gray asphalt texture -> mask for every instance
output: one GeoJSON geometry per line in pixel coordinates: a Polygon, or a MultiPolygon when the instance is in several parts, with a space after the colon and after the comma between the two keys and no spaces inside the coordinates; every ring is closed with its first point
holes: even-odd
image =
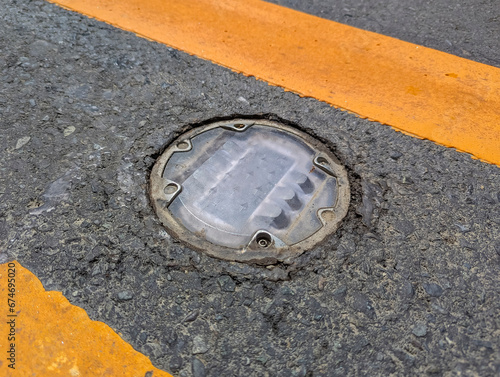
{"type": "MultiPolygon", "coordinates": [[[[425,140],[417,140],[382,125],[364,120],[321,103],[234,73],[226,69],[42,1],[2,0],[0,43],[0,259],[16,259],[40,278],[46,289],[62,291],[72,303],[85,309],[91,318],[107,323],[137,350],[150,357],[154,365],[178,376],[401,376],[405,375],[490,376],[500,375],[500,169],[425,140]],[[167,235],[151,208],[147,195],[148,175],[156,157],[180,131],[202,121],[236,114],[284,119],[326,142],[348,169],[352,192],[351,207],[338,232],[323,245],[304,254],[291,265],[282,264],[269,268],[220,261],[187,248],[167,235]]],[[[479,15],[478,9],[494,8],[494,2],[473,1],[476,7],[457,8],[459,30],[429,2],[415,20],[425,19],[418,29],[406,21],[416,13],[403,7],[395,14],[385,14],[384,22],[393,36],[438,41],[429,47],[445,47],[447,39],[482,62],[498,62],[499,52],[478,37],[498,28],[498,17],[493,13],[479,15]],[[492,18],[492,23],[474,25],[476,17],[492,18]]],[[[353,3],[355,25],[369,27],[385,9],[379,2],[353,3]]],[[[329,18],[336,18],[317,1],[307,11],[329,18]]]]}

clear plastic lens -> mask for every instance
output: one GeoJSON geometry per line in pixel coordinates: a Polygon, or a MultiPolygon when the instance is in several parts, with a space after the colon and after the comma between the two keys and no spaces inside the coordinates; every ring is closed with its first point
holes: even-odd
{"type": "MultiPolygon", "coordinates": [[[[176,182],[180,189],[168,206],[168,210],[184,227],[212,243],[231,248],[240,249],[249,245],[259,231],[268,232],[279,244],[292,245],[305,239],[319,230],[323,225],[318,215],[318,209],[335,207],[338,190],[336,178],[314,163],[317,153],[296,135],[262,125],[254,125],[240,132],[217,127],[192,137],[185,148],[179,148],[169,158],[162,175],[167,182],[176,182]]],[[[257,239],[257,244],[264,248],[269,239],[257,239]]],[[[170,195],[174,193],[173,183],[169,184],[170,195]]]]}

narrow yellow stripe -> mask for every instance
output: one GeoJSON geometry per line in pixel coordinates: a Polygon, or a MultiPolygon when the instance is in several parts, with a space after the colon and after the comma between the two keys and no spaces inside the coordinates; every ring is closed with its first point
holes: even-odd
{"type": "Polygon", "coordinates": [[[500,69],[392,38],[351,27],[257,0],[53,0],[60,5],[222,65],[247,75],[251,75],[305,96],[309,96],[393,127],[404,132],[470,153],[477,158],[500,165],[500,69]]]}

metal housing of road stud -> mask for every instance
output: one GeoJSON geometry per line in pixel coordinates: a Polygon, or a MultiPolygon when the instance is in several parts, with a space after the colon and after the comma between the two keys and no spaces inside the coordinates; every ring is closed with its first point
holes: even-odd
{"type": "Polygon", "coordinates": [[[324,144],[297,129],[270,120],[235,119],[215,122],[191,130],[182,135],[167,148],[154,165],[150,180],[150,194],[153,206],[163,224],[172,235],[196,249],[225,260],[266,264],[287,261],[313,247],[335,231],[348,210],[350,192],[347,173],[336,158],[324,144]]]}

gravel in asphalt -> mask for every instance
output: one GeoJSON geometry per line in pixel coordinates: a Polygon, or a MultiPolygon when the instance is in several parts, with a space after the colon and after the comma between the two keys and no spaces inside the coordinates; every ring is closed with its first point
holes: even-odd
{"type": "MultiPolygon", "coordinates": [[[[74,304],[84,308],[91,318],[108,324],[136,349],[150,357],[154,365],[180,376],[230,376],[463,375],[491,376],[500,374],[500,295],[498,290],[500,271],[500,176],[498,168],[425,140],[419,140],[336,109],[312,99],[304,98],[202,60],[41,1],[4,0],[0,41],[0,130],[3,139],[0,154],[0,247],[2,260],[17,259],[40,278],[46,289],[59,290],[74,304]],[[350,211],[337,233],[322,246],[303,254],[290,265],[280,264],[270,268],[221,261],[189,249],[166,234],[151,208],[147,193],[149,172],[158,154],[183,130],[205,120],[238,114],[286,120],[326,142],[348,169],[352,194],[350,211]]],[[[485,59],[471,47],[470,53],[482,62],[496,61],[498,50],[485,59]]]]}

